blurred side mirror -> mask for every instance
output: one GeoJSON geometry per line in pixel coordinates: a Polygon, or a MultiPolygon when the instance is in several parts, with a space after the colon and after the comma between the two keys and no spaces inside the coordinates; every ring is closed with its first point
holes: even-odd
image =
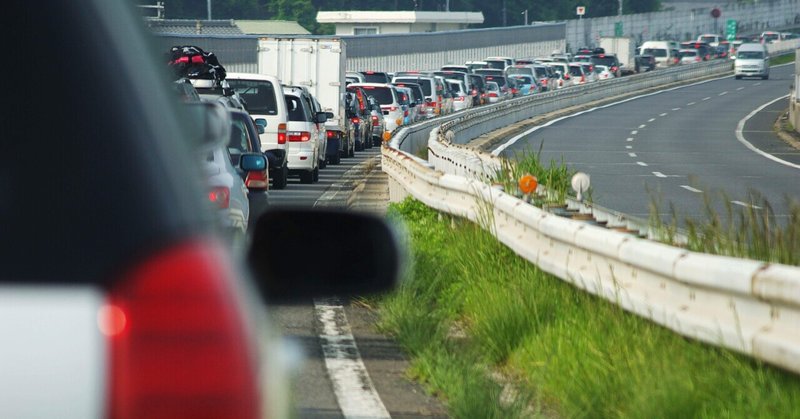
{"type": "Polygon", "coordinates": [[[315,116],[315,122],[318,123],[324,123],[328,120],[327,113],[325,112],[317,112],[315,116]]]}
{"type": "Polygon", "coordinates": [[[265,156],[261,153],[243,153],[239,159],[239,164],[241,169],[247,172],[252,171],[264,171],[267,167],[267,161],[265,156]]]}
{"type": "Polygon", "coordinates": [[[265,126],[260,125],[256,125],[257,133],[260,135],[265,134],[266,130],[265,131],[265,126]]]}
{"type": "Polygon", "coordinates": [[[325,113],[328,120],[329,119],[333,119],[334,117],[334,116],[333,112],[327,112],[325,113]]]}
{"type": "Polygon", "coordinates": [[[265,128],[268,126],[268,122],[263,118],[256,118],[255,120],[255,124],[264,128],[265,128]]]}
{"type": "Polygon", "coordinates": [[[431,103],[433,102],[432,98],[428,97],[426,99],[425,97],[425,102],[427,103],[431,103]]]}
{"type": "Polygon", "coordinates": [[[388,290],[396,284],[401,276],[405,252],[395,231],[382,219],[375,216],[339,210],[318,210],[305,208],[268,210],[257,221],[248,255],[248,262],[264,299],[269,302],[288,302],[328,296],[364,295],[388,290]],[[350,263],[354,251],[360,254],[359,263],[350,263]],[[287,248],[303,249],[303,252],[286,252],[287,248]],[[308,263],[308,255],[314,255],[315,263],[308,263]]]}

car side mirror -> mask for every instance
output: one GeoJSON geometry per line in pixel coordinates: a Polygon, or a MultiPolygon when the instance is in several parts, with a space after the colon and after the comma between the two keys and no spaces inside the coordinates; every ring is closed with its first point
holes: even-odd
{"type": "Polygon", "coordinates": [[[409,105],[410,108],[414,108],[416,107],[416,103],[414,102],[410,102],[409,105]]]}
{"type": "Polygon", "coordinates": [[[265,131],[265,126],[259,125],[258,124],[256,125],[257,133],[260,135],[265,134],[266,130],[265,131]]]}
{"type": "Polygon", "coordinates": [[[330,296],[364,295],[388,290],[398,283],[402,275],[406,253],[397,231],[381,218],[372,215],[341,210],[324,210],[304,208],[269,209],[257,220],[246,260],[266,302],[290,302],[330,296]],[[354,252],[359,252],[359,263],[349,263],[354,252]],[[309,263],[308,255],[314,255],[314,263],[309,263]],[[286,249],[304,249],[287,253],[286,249]]]}
{"type": "Polygon", "coordinates": [[[243,153],[239,159],[239,165],[242,170],[247,172],[254,171],[264,171],[267,167],[267,161],[265,156],[261,153],[243,153]]]}
{"type": "Polygon", "coordinates": [[[431,103],[433,102],[432,98],[427,97],[426,99],[425,97],[425,102],[427,103],[431,103]]]}
{"type": "Polygon", "coordinates": [[[329,119],[333,119],[334,117],[334,116],[333,112],[327,112],[325,113],[328,120],[329,119]]]}
{"type": "Polygon", "coordinates": [[[325,112],[317,112],[315,116],[315,122],[318,123],[324,123],[328,120],[327,113],[325,112]]]}
{"type": "Polygon", "coordinates": [[[254,121],[256,125],[265,128],[268,126],[268,123],[266,119],[262,118],[256,118],[254,121]]]}

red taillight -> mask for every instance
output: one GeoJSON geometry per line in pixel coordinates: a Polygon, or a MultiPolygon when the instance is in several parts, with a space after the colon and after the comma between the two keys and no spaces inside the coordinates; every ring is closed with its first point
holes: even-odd
{"type": "Polygon", "coordinates": [[[511,90],[514,95],[518,94],[519,91],[517,90],[519,89],[513,88],[511,90]]]}
{"type": "Polygon", "coordinates": [[[266,170],[262,171],[250,171],[246,173],[245,186],[250,189],[268,189],[269,181],[268,174],[266,170]]]}
{"type": "Polygon", "coordinates": [[[569,74],[565,74],[563,77],[564,80],[570,80],[570,76],[569,74]]]}
{"type": "Polygon", "coordinates": [[[287,127],[285,123],[280,123],[278,126],[278,132],[277,130],[278,140],[278,144],[285,144],[287,140],[286,131],[287,127]]]}
{"type": "Polygon", "coordinates": [[[311,133],[304,131],[293,131],[288,133],[288,142],[306,142],[310,141],[311,137],[311,133]]]}
{"type": "Polygon", "coordinates": [[[109,327],[110,368],[109,375],[110,391],[108,416],[115,419],[199,417],[208,418],[259,418],[259,389],[257,383],[258,366],[252,338],[245,329],[245,320],[234,289],[235,279],[222,249],[209,243],[192,242],[161,252],[130,272],[109,292],[107,304],[100,314],[109,327]]]}
{"type": "Polygon", "coordinates": [[[379,120],[377,116],[371,116],[372,124],[374,126],[378,126],[379,124],[379,120]]]}
{"type": "Polygon", "coordinates": [[[696,57],[695,60],[696,62],[700,62],[701,61],[700,57],[696,57]]]}
{"type": "Polygon", "coordinates": [[[618,68],[616,66],[612,66],[611,69],[612,72],[616,72],[618,68]]]}
{"type": "Polygon", "coordinates": [[[358,117],[353,117],[352,116],[351,121],[353,124],[358,124],[360,121],[358,117]]]}
{"type": "Polygon", "coordinates": [[[214,187],[208,194],[209,201],[214,204],[219,208],[224,209],[229,207],[230,199],[230,192],[229,188],[225,187],[214,187]]]}
{"type": "Polygon", "coordinates": [[[491,97],[498,97],[497,93],[493,92],[491,92],[486,96],[491,97]]]}
{"type": "Polygon", "coordinates": [[[404,112],[404,116],[407,116],[405,117],[409,116],[409,111],[407,110],[405,111],[404,112]]]}
{"type": "Polygon", "coordinates": [[[328,139],[335,138],[337,136],[335,131],[328,130],[327,132],[326,130],[326,136],[328,139]]]}

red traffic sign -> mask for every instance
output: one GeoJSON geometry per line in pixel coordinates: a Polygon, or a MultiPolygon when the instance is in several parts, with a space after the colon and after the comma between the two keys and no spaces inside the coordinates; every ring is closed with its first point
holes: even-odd
{"type": "Polygon", "coordinates": [[[720,17],[721,15],[721,11],[720,9],[715,7],[715,8],[712,9],[710,13],[712,17],[716,19],[720,17]]]}
{"type": "Polygon", "coordinates": [[[580,16],[583,16],[585,13],[585,9],[587,9],[583,6],[577,6],[576,9],[576,14],[580,16]]]}

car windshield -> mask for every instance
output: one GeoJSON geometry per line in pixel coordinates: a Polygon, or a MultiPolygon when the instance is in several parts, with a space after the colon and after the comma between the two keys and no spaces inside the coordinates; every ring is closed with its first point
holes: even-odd
{"type": "Polygon", "coordinates": [[[583,74],[581,67],[575,66],[570,66],[570,74],[573,76],[582,76],[583,74]]]}
{"type": "Polygon", "coordinates": [[[659,58],[667,57],[667,51],[666,49],[656,48],[646,48],[643,52],[643,54],[649,54],[654,56],[655,57],[661,57],[659,58]]]}
{"type": "Polygon", "coordinates": [[[510,78],[517,82],[517,84],[522,85],[529,85],[533,83],[532,79],[530,76],[516,75],[510,78]]]}
{"type": "Polygon", "coordinates": [[[501,87],[506,85],[506,82],[505,77],[492,75],[493,76],[487,76],[485,80],[490,81],[497,83],[501,87]]]}
{"type": "Polygon", "coordinates": [[[361,86],[366,91],[367,95],[374,97],[377,102],[382,105],[386,105],[393,104],[395,101],[394,97],[390,88],[386,87],[374,86],[361,86]]]}
{"type": "Polygon", "coordinates": [[[365,82],[374,83],[388,83],[389,81],[385,73],[381,72],[365,72],[364,74],[365,82]]]}
{"type": "Polygon", "coordinates": [[[530,75],[534,72],[533,71],[530,67],[522,67],[512,66],[507,69],[506,72],[509,75],[519,74],[522,75],[530,75]]]}
{"type": "Polygon", "coordinates": [[[536,67],[535,69],[536,75],[537,77],[542,78],[546,78],[549,76],[547,71],[546,68],[542,67],[536,67]]]}
{"type": "Polygon", "coordinates": [[[432,93],[432,84],[431,80],[427,79],[411,78],[395,78],[394,83],[414,83],[419,85],[423,92],[425,96],[430,96],[432,93]]]}
{"type": "Polygon", "coordinates": [[[711,36],[701,36],[699,40],[699,41],[704,42],[710,43],[715,42],[716,38],[717,37],[711,36]]]}
{"type": "Polygon", "coordinates": [[[742,59],[762,59],[765,57],[764,56],[763,52],[757,51],[739,51],[737,55],[737,58],[742,59]]]}
{"type": "Polygon", "coordinates": [[[506,66],[506,61],[504,60],[486,60],[487,65],[488,63],[488,68],[490,68],[504,70],[506,66]]]}
{"type": "Polygon", "coordinates": [[[247,111],[253,114],[270,115],[275,115],[278,113],[276,97],[274,86],[271,82],[264,80],[247,80],[227,79],[229,85],[243,98],[247,105],[247,111]]]}
{"type": "Polygon", "coordinates": [[[591,62],[595,64],[611,67],[615,65],[615,57],[609,56],[594,56],[591,58],[591,62]]]}
{"type": "Polygon", "coordinates": [[[693,57],[697,56],[697,51],[695,50],[683,50],[685,51],[680,51],[679,53],[681,57],[693,57]]]}

